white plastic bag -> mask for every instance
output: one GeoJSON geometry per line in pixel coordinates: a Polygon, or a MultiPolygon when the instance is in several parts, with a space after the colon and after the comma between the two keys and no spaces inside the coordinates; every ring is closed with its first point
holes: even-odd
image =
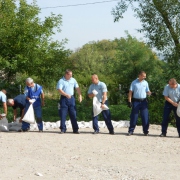
{"type": "Polygon", "coordinates": [[[0,121],[0,131],[5,132],[9,131],[8,125],[8,121],[6,117],[3,117],[0,121]]]}
{"type": "Polygon", "coordinates": [[[180,117],[180,103],[179,101],[178,106],[176,112],[179,117],[180,117]]]}
{"type": "Polygon", "coordinates": [[[33,124],[35,123],[34,111],[33,106],[31,103],[27,111],[22,120],[28,123],[33,124]]]}
{"type": "Polygon", "coordinates": [[[94,117],[101,113],[103,110],[108,110],[109,109],[104,103],[104,107],[102,110],[101,105],[101,104],[98,100],[96,96],[94,97],[93,98],[93,111],[94,117]]]}
{"type": "Polygon", "coordinates": [[[17,122],[13,122],[8,124],[9,131],[19,131],[21,129],[22,125],[22,123],[17,122]]]}

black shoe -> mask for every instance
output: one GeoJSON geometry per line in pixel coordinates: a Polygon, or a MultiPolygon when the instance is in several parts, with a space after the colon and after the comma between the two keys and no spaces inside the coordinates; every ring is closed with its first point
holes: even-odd
{"type": "Polygon", "coordinates": [[[28,129],[22,129],[18,130],[18,132],[28,132],[30,130],[28,129]]]}
{"type": "Polygon", "coordinates": [[[80,132],[78,131],[73,131],[74,134],[80,134],[80,132]]]}
{"type": "Polygon", "coordinates": [[[149,134],[148,133],[144,133],[144,136],[148,136],[149,134]]]}
{"type": "Polygon", "coordinates": [[[61,130],[60,134],[64,134],[66,132],[62,131],[61,130]]]}
{"type": "Polygon", "coordinates": [[[166,135],[167,134],[163,133],[158,136],[162,137],[166,137],[166,135]]]}
{"type": "Polygon", "coordinates": [[[127,136],[129,136],[133,135],[133,132],[128,132],[127,136]]]}
{"type": "Polygon", "coordinates": [[[109,134],[114,135],[115,134],[114,131],[110,131],[109,134]]]}
{"type": "Polygon", "coordinates": [[[98,134],[100,132],[98,131],[94,131],[93,134],[98,134]]]}
{"type": "Polygon", "coordinates": [[[39,130],[39,132],[43,132],[43,130],[39,130]]]}

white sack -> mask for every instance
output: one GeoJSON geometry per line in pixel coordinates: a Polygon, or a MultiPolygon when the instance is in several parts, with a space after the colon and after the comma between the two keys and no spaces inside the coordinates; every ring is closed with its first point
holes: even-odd
{"type": "Polygon", "coordinates": [[[9,130],[10,131],[19,131],[21,129],[22,125],[22,123],[17,122],[13,122],[8,124],[9,130]]]}
{"type": "Polygon", "coordinates": [[[101,104],[98,100],[96,96],[94,97],[93,98],[93,111],[94,117],[101,113],[103,110],[108,110],[109,109],[104,103],[104,107],[102,110],[101,105],[101,104]]]}
{"type": "Polygon", "coordinates": [[[56,122],[57,129],[58,128],[60,128],[60,120],[56,122]]]}
{"type": "Polygon", "coordinates": [[[3,117],[0,121],[0,131],[5,132],[9,131],[8,125],[8,121],[6,117],[3,117]]]}
{"type": "Polygon", "coordinates": [[[177,111],[176,111],[178,116],[180,117],[180,101],[178,104],[177,111]]]}
{"type": "Polygon", "coordinates": [[[38,128],[37,123],[33,124],[30,124],[30,129],[31,131],[38,130],[38,128]]]}
{"type": "Polygon", "coordinates": [[[35,123],[34,111],[33,106],[31,103],[27,111],[22,120],[28,123],[33,124],[35,123]]]}

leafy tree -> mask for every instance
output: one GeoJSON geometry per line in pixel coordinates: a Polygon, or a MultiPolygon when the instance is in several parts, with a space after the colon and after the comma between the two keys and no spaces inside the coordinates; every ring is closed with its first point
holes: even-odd
{"type": "Polygon", "coordinates": [[[178,0],[121,0],[117,5],[114,9],[113,7],[112,13],[114,16],[114,21],[118,21],[121,18],[123,18],[123,13],[130,7],[132,8],[135,13],[135,16],[140,19],[140,20],[142,24],[142,28],[138,31],[144,33],[148,40],[148,43],[153,47],[162,52],[163,52],[163,55],[168,62],[174,64],[180,63],[180,7],[180,1],[178,0]]]}
{"type": "Polygon", "coordinates": [[[14,0],[0,0],[0,64],[3,74],[6,74],[6,78],[8,82],[14,81],[15,78],[18,73],[25,74],[28,76],[35,76],[44,81],[50,80],[55,77],[57,78],[58,71],[61,72],[61,69],[64,69],[65,62],[67,55],[68,57],[69,52],[64,50],[63,43],[65,42],[53,42],[51,37],[54,33],[54,28],[60,33],[60,28],[62,21],[61,15],[56,15],[52,14],[43,21],[38,17],[40,10],[36,4],[35,0],[31,5],[27,4],[26,0],[19,0],[19,4],[14,0]]]}
{"type": "MultiPolygon", "coordinates": [[[[156,91],[164,86],[163,69],[165,63],[159,60],[155,53],[150,49],[150,47],[143,42],[137,40],[129,35],[125,38],[115,39],[111,41],[109,40],[104,40],[96,42],[93,42],[86,44],[75,52],[71,54],[69,58],[72,65],[72,69],[74,70],[74,75],[77,79],[80,85],[84,95],[86,98],[88,88],[91,83],[90,78],[92,73],[96,73],[99,75],[99,79],[107,84],[109,93],[108,92],[110,103],[113,104],[119,104],[120,102],[124,103],[127,97],[127,92],[129,88],[131,81],[137,78],[138,73],[141,69],[147,72],[148,81],[153,82],[155,88],[151,91],[156,91]],[[121,89],[119,89],[119,84],[121,85],[121,89]]],[[[162,93],[160,89],[160,94],[162,93]]]]}

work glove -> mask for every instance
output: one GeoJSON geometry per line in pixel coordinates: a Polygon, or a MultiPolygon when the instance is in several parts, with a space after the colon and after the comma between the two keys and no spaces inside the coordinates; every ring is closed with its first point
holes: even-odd
{"type": "Polygon", "coordinates": [[[132,102],[128,102],[128,107],[131,108],[132,108],[132,102]]]}

